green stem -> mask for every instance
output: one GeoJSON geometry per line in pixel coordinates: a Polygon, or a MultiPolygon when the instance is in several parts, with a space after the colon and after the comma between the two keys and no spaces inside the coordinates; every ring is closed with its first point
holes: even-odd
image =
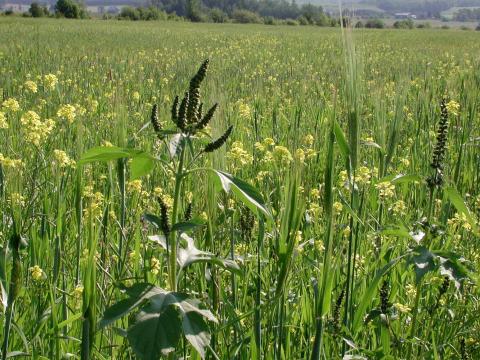
{"type": "MultiPolygon", "coordinates": [[[[180,198],[180,193],[183,176],[183,168],[185,156],[185,145],[184,141],[181,145],[181,151],[178,165],[175,178],[174,202],[173,206],[172,215],[172,225],[176,223],[178,219],[178,215],[180,198]]],[[[177,263],[177,232],[170,232],[168,237],[169,255],[169,274],[170,286],[172,291],[177,291],[177,275],[176,271],[177,263]]]]}

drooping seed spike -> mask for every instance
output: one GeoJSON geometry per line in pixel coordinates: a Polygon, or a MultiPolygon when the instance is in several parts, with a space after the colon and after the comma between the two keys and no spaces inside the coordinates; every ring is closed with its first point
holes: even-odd
{"type": "Polygon", "coordinates": [[[196,122],[197,123],[202,119],[203,113],[203,103],[200,103],[198,107],[196,122]]]}
{"type": "Polygon", "coordinates": [[[168,215],[168,207],[165,203],[161,197],[159,197],[158,200],[160,207],[160,211],[161,229],[165,236],[168,236],[170,232],[169,218],[168,215]]]}
{"type": "Polygon", "coordinates": [[[190,92],[194,89],[198,89],[199,88],[201,83],[204,79],[206,75],[208,68],[209,63],[209,59],[206,59],[202,64],[196,74],[191,80],[190,83],[190,92]]]}
{"type": "Polygon", "coordinates": [[[209,123],[213,117],[216,110],[218,106],[218,102],[211,107],[202,119],[198,122],[197,126],[196,126],[198,130],[201,130],[205,128],[209,123]]]}
{"type": "Polygon", "coordinates": [[[179,99],[178,95],[177,95],[174,100],[173,105],[172,103],[171,114],[172,120],[177,126],[178,118],[178,107],[179,99]]]}
{"type": "Polygon", "coordinates": [[[189,96],[189,102],[187,110],[186,119],[186,123],[189,125],[193,124],[196,122],[199,103],[200,101],[200,92],[199,88],[194,88],[196,89],[190,89],[188,94],[189,96]]]}
{"type": "Polygon", "coordinates": [[[433,157],[431,165],[432,169],[442,170],[445,156],[447,142],[448,130],[448,118],[449,116],[445,98],[443,98],[440,105],[441,113],[439,124],[437,132],[436,143],[433,153],[433,157]]]}
{"type": "Polygon", "coordinates": [[[233,125],[230,125],[229,127],[223,135],[216,140],[210,143],[205,146],[204,151],[206,153],[212,152],[218,149],[224,145],[233,131],[233,125]]]}
{"type": "Polygon", "coordinates": [[[189,93],[185,93],[185,95],[180,105],[178,115],[177,125],[180,130],[185,131],[187,110],[189,103],[189,93]]]}
{"type": "Polygon", "coordinates": [[[158,136],[161,131],[161,125],[158,118],[158,105],[156,104],[154,104],[152,108],[151,116],[150,120],[155,132],[158,136]]]}

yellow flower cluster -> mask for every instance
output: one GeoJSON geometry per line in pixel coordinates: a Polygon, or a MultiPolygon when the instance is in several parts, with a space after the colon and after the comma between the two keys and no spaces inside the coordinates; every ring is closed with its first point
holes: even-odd
{"type": "Polygon", "coordinates": [[[252,112],[252,111],[249,105],[244,102],[243,100],[238,100],[237,103],[238,110],[240,117],[244,119],[248,119],[251,118],[252,112]]]}
{"type": "Polygon", "coordinates": [[[293,159],[293,158],[289,150],[284,146],[275,146],[273,150],[273,159],[278,163],[282,165],[288,165],[293,159]]]}
{"type": "Polygon", "coordinates": [[[446,105],[447,110],[449,114],[456,116],[458,115],[460,107],[460,104],[457,102],[453,100],[450,100],[446,105]]]}
{"type": "Polygon", "coordinates": [[[76,116],[76,109],[73,105],[67,104],[63,105],[58,109],[57,114],[58,117],[66,119],[70,124],[73,123],[74,120],[76,116]]]}
{"type": "Polygon", "coordinates": [[[238,141],[235,141],[232,145],[230,150],[227,154],[227,158],[231,160],[236,164],[234,165],[244,166],[252,163],[253,161],[253,156],[246,151],[243,147],[242,143],[238,141]]]}
{"type": "Polygon", "coordinates": [[[24,83],[25,88],[32,93],[37,93],[37,84],[34,82],[30,80],[29,80],[24,83]]]}
{"type": "Polygon", "coordinates": [[[30,274],[33,279],[33,280],[38,282],[46,279],[46,275],[42,269],[37,265],[34,266],[29,268],[29,270],[30,274]]]}
{"type": "Polygon", "coordinates": [[[375,185],[375,187],[379,192],[380,198],[385,199],[392,197],[395,195],[395,185],[393,184],[389,181],[385,181],[375,185]]]}
{"type": "Polygon", "coordinates": [[[58,79],[56,75],[52,74],[48,74],[44,76],[43,80],[43,84],[46,90],[53,90],[56,86],[58,82],[58,79]]]}
{"type": "Polygon", "coordinates": [[[395,202],[392,207],[392,210],[395,215],[405,215],[406,213],[406,209],[407,209],[404,201],[403,200],[399,200],[395,202]]]}
{"type": "Polygon", "coordinates": [[[132,93],[132,99],[135,101],[139,101],[140,99],[140,93],[137,91],[136,91],[132,93]]]}
{"type": "Polygon", "coordinates": [[[79,299],[82,295],[84,290],[84,286],[80,284],[77,284],[73,292],[73,296],[75,299],[79,299]]]}
{"type": "Polygon", "coordinates": [[[401,313],[406,314],[410,312],[411,310],[411,308],[406,305],[404,305],[400,303],[396,303],[392,305],[401,313]]]}
{"type": "Polygon", "coordinates": [[[138,180],[133,180],[128,182],[127,185],[127,191],[136,193],[140,193],[142,190],[142,180],[136,179],[138,180]]]}
{"type": "Polygon", "coordinates": [[[17,100],[13,98],[9,98],[4,101],[3,100],[2,106],[5,111],[16,112],[19,110],[20,110],[20,106],[17,100]]]}
{"type": "Polygon", "coordinates": [[[454,217],[450,219],[447,220],[447,224],[453,228],[457,230],[459,229],[463,229],[469,232],[472,231],[472,226],[470,222],[468,221],[467,217],[464,213],[458,214],[460,213],[455,213],[454,217]]]}
{"type": "MultiPolygon", "coordinates": [[[[378,173],[378,169],[375,168],[371,169],[365,166],[360,166],[356,171],[354,179],[356,185],[369,185],[372,177],[376,176],[378,173]]],[[[348,188],[350,186],[348,176],[347,170],[342,170],[339,174],[339,186],[348,188]]]]}
{"type": "Polygon", "coordinates": [[[23,164],[22,160],[18,159],[13,159],[6,157],[1,153],[0,154],[0,165],[1,163],[3,167],[8,168],[13,168],[11,169],[19,168],[23,166],[23,164]]]}
{"type": "Polygon", "coordinates": [[[102,215],[102,206],[104,201],[104,197],[102,193],[98,192],[93,192],[93,185],[88,185],[84,187],[83,195],[86,199],[90,200],[84,210],[84,214],[87,218],[90,217],[97,217],[102,215]]]}
{"type": "Polygon", "coordinates": [[[308,134],[304,137],[303,141],[304,145],[310,147],[312,146],[314,141],[314,137],[310,134],[308,134]]]}
{"type": "Polygon", "coordinates": [[[7,122],[6,115],[2,112],[0,112],[0,129],[8,129],[9,127],[8,123],[7,122]]]}
{"type": "Polygon", "coordinates": [[[160,260],[154,257],[152,257],[150,261],[150,270],[152,274],[156,275],[159,273],[160,269],[160,260]]]}
{"type": "Polygon", "coordinates": [[[46,119],[45,121],[41,121],[40,117],[35,111],[29,111],[23,115],[21,119],[21,123],[23,126],[26,141],[38,146],[44,141],[55,127],[55,122],[50,119],[46,119]]]}
{"type": "Polygon", "coordinates": [[[57,149],[53,151],[55,160],[55,163],[61,168],[66,168],[68,167],[75,168],[76,162],[67,155],[64,151],[57,149]]]}

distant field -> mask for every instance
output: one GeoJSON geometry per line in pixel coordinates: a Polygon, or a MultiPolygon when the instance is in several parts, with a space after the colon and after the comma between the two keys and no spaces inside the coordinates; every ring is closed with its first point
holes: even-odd
{"type": "Polygon", "coordinates": [[[480,339],[478,272],[480,268],[480,32],[436,29],[412,30],[368,30],[291,26],[38,19],[0,16],[0,341],[5,357],[21,356],[27,359],[158,359],[162,354],[169,359],[389,359],[479,359],[480,339]],[[207,57],[211,62],[197,71],[207,57]]]}

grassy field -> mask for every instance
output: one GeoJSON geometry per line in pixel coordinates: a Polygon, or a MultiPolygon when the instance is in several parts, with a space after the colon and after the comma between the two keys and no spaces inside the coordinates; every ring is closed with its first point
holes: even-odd
{"type": "Polygon", "coordinates": [[[0,323],[2,359],[13,356],[34,359],[157,359],[161,354],[170,359],[477,359],[480,352],[479,288],[477,284],[480,259],[479,225],[480,209],[480,32],[433,30],[348,30],[298,27],[222,25],[163,22],[78,21],[0,18],[0,282],[1,286],[0,323]],[[203,68],[190,80],[207,57],[210,61],[205,79],[203,68]],[[199,116],[199,82],[205,117],[199,116]],[[175,96],[180,95],[181,108],[171,111],[175,96]]]}

